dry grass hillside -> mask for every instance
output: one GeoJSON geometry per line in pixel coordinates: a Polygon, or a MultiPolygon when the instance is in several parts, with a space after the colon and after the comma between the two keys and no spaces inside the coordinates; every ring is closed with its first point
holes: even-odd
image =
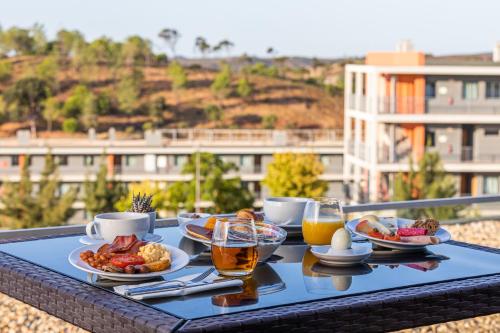
{"type": "MultiPolygon", "coordinates": [[[[166,71],[166,66],[141,66],[144,76],[139,103],[148,103],[161,96],[165,98],[167,107],[162,116],[164,120],[162,126],[167,128],[184,127],[209,128],[263,128],[264,118],[269,115],[275,115],[274,128],[341,128],[343,123],[343,97],[330,95],[323,87],[299,80],[280,77],[270,77],[252,74],[248,76],[254,92],[248,97],[242,98],[236,94],[236,85],[242,74],[233,71],[231,82],[232,93],[226,98],[217,97],[210,88],[217,72],[197,67],[187,69],[188,83],[186,88],[174,91],[170,88],[172,83],[166,71]],[[222,118],[217,121],[210,121],[203,110],[209,105],[215,105],[222,109],[222,118]]],[[[69,67],[65,69],[59,68],[57,76],[57,88],[54,94],[59,101],[64,102],[70,95],[77,84],[84,83],[95,93],[106,92],[112,95],[116,88],[119,77],[129,69],[123,68],[116,70],[100,65],[89,70],[77,71],[69,67]]],[[[112,126],[120,131],[131,130],[132,125],[136,131],[141,129],[143,124],[151,120],[149,114],[136,112],[131,115],[117,114],[105,114],[98,117],[98,132],[103,132],[112,126]]],[[[18,57],[7,59],[12,64],[13,72],[11,79],[7,82],[0,84],[0,92],[4,91],[19,79],[33,74],[36,67],[44,57],[18,57]]],[[[13,135],[18,128],[28,128],[27,122],[4,121],[0,125],[0,135],[5,136],[13,135]]],[[[39,117],[40,136],[54,136],[61,135],[61,124],[64,119],[59,118],[52,133],[44,133],[40,131],[45,128],[43,118],[39,117]]]]}

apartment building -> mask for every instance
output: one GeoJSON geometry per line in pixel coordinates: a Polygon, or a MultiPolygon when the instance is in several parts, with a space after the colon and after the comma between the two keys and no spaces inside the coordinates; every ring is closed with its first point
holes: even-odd
{"type": "Polygon", "coordinates": [[[446,171],[456,178],[458,193],[475,195],[499,193],[500,171],[500,67],[497,63],[474,65],[448,65],[427,63],[424,53],[410,51],[406,52],[373,52],[367,54],[365,65],[347,65],[345,71],[344,152],[344,173],[346,180],[347,195],[355,202],[386,200],[392,196],[394,173],[408,170],[410,156],[415,162],[427,151],[436,151],[440,153],[446,171]]]}
{"type": "Polygon", "coordinates": [[[112,130],[105,139],[98,139],[92,134],[87,138],[36,139],[30,138],[28,132],[19,132],[17,138],[0,139],[0,181],[19,181],[20,169],[25,161],[29,161],[33,181],[38,181],[44,165],[45,154],[50,151],[54,155],[59,167],[62,191],[73,185],[83,183],[87,178],[93,179],[104,157],[109,176],[126,183],[148,180],[158,182],[166,187],[172,182],[188,180],[191,176],[181,174],[182,168],[191,154],[197,151],[216,154],[226,161],[234,163],[239,168],[238,175],[257,198],[257,205],[262,204],[262,198],[268,196],[268,190],[260,184],[265,175],[273,154],[278,152],[313,153],[318,154],[325,168],[322,178],[329,183],[328,196],[343,197],[343,151],[342,130],[240,130],[176,129],[151,132],[146,132],[143,139],[116,139],[112,130]]]}

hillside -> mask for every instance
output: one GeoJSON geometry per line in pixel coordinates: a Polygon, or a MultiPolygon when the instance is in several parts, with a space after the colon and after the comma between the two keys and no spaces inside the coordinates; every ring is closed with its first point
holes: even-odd
{"type": "MultiPolygon", "coordinates": [[[[230,81],[229,93],[222,97],[217,95],[210,87],[217,74],[217,70],[212,70],[193,65],[184,68],[187,75],[187,85],[182,89],[173,90],[171,77],[167,74],[167,65],[141,66],[136,68],[143,76],[135,109],[125,115],[116,104],[116,92],[121,78],[132,70],[126,67],[116,68],[98,64],[89,69],[78,70],[70,66],[58,66],[54,79],[55,83],[51,94],[62,106],[71,96],[77,86],[83,84],[94,94],[107,94],[114,106],[108,111],[97,116],[97,131],[102,132],[113,126],[119,131],[125,131],[130,134],[143,128],[144,124],[152,122],[153,118],[147,110],[149,105],[160,97],[164,98],[165,105],[161,110],[157,127],[167,128],[180,127],[221,128],[341,128],[343,123],[343,99],[340,93],[331,93],[321,85],[312,80],[306,81],[305,76],[290,68],[280,69],[281,73],[273,77],[256,74],[245,74],[251,86],[252,93],[244,98],[238,96],[237,91],[238,82],[243,76],[240,71],[233,70],[230,81]],[[219,107],[221,115],[215,120],[204,111],[210,105],[219,107]]],[[[11,78],[0,83],[0,93],[7,94],[8,90],[20,79],[36,75],[41,63],[48,57],[42,56],[9,57],[2,61],[11,67],[11,78]]],[[[8,112],[4,110],[4,118],[0,117],[0,136],[12,136],[17,129],[29,127],[28,120],[17,116],[5,116],[8,112]]],[[[46,132],[47,127],[41,111],[37,118],[38,136],[62,136],[62,124],[67,115],[62,114],[55,119],[51,133],[46,132]]],[[[86,128],[80,127],[77,132],[84,132],[86,128]]],[[[11,114],[21,113],[10,109],[11,114]]]]}

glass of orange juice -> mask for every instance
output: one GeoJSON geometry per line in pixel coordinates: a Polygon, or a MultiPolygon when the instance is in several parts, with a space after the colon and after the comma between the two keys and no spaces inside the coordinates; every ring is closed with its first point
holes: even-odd
{"type": "Polygon", "coordinates": [[[307,202],[305,207],[302,225],[302,230],[304,241],[310,245],[329,245],[335,231],[344,226],[344,218],[341,204],[339,200],[334,198],[318,198],[307,202]]]}

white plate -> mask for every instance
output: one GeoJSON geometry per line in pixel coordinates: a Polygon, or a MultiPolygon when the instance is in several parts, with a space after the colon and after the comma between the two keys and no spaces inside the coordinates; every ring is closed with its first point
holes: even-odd
{"type": "MultiPolygon", "coordinates": [[[[79,240],[79,242],[86,245],[90,245],[101,244],[105,242],[104,239],[93,239],[86,235],[83,235],[79,240]]],[[[162,241],[163,240],[163,236],[157,234],[153,234],[150,233],[146,234],[143,240],[144,241],[157,243],[162,241]]]]}
{"type": "Polygon", "coordinates": [[[333,262],[337,263],[340,262],[353,264],[354,263],[360,263],[371,255],[372,249],[363,245],[353,244],[351,249],[343,250],[332,250],[330,246],[311,246],[311,253],[315,256],[320,259],[321,262],[325,261],[329,262],[333,262]]]}
{"type": "Polygon", "coordinates": [[[99,244],[92,245],[87,245],[76,249],[71,252],[68,257],[69,263],[78,269],[93,274],[112,280],[119,281],[138,281],[151,279],[159,276],[179,270],[186,266],[189,262],[189,256],[183,251],[175,247],[163,244],[168,250],[170,252],[172,261],[170,266],[167,270],[142,274],[135,274],[113,273],[101,271],[92,267],[80,259],[80,253],[89,250],[96,252],[101,245],[99,244]]]}
{"type": "Polygon", "coordinates": [[[211,240],[207,240],[192,236],[192,235],[187,232],[186,225],[191,224],[203,227],[205,225],[207,218],[200,218],[198,219],[190,220],[190,221],[182,223],[179,224],[179,230],[182,236],[186,237],[187,238],[204,244],[210,246],[211,244],[211,240]]]}
{"type": "MultiPolygon", "coordinates": [[[[431,244],[416,244],[385,240],[379,239],[360,232],[356,231],[356,226],[359,222],[359,218],[357,219],[353,219],[346,223],[346,227],[353,233],[357,235],[368,239],[375,244],[385,247],[390,248],[401,250],[411,250],[422,249],[431,244]]],[[[451,238],[450,232],[440,227],[434,236],[440,239],[440,243],[448,242],[451,238]]],[[[414,222],[413,220],[401,218],[397,218],[398,226],[399,228],[406,227],[414,222]]]]}

